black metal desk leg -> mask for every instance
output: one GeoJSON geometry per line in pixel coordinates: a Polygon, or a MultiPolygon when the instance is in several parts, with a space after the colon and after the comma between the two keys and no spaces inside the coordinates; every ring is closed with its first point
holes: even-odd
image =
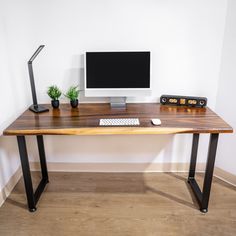
{"type": "Polygon", "coordinates": [[[44,181],[49,182],[48,178],[48,174],[46,161],[45,154],[45,150],[44,146],[43,137],[42,135],[38,135],[37,138],[38,147],[39,153],[40,161],[42,176],[43,180],[46,180],[44,181]]]}
{"type": "Polygon", "coordinates": [[[210,140],[209,143],[209,147],[207,161],[205,175],[203,187],[202,198],[201,209],[199,209],[203,212],[207,212],[208,210],[208,206],[211,188],[212,180],[214,169],[215,160],[217,147],[219,134],[211,134],[210,140]]]}
{"type": "Polygon", "coordinates": [[[193,134],[192,150],[191,155],[191,160],[190,164],[189,173],[188,180],[193,179],[194,179],[195,175],[196,164],[197,156],[198,147],[199,139],[199,134],[193,134]]]}
{"type": "Polygon", "coordinates": [[[48,180],[48,174],[45,155],[43,136],[37,136],[37,141],[40,160],[41,168],[42,178],[35,191],[35,193],[33,192],[33,188],[31,176],[29,163],[26,144],[25,137],[26,136],[17,136],[17,138],[19,149],[22,168],[24,181],[28,204],[29,211],[32,212],[36,211],[36,205],[41,195],[44,190],[46,185],[49,181],[48,180]]]}
{"type": "Polygon", "coordinates": [[[205,213],[208,211],[208,206],[211,188],[213,174],[215,161],[217,146],[219,134],[217,133],[215,134],[211,134],[209,143],[209,147],[207,161],[204,180],[203,188],[202,192],[200,189],[198,184],[195,179],[195,171],[197,155],[198,144],[199,140],[199,135],[194,133],[193,140],[191,159],[188,181],[195,195],[199,205],[201,211],[205,213]]]}
{"type": "Polygon", "coordinates": [[[36,211],[36,205],[34,195],[32,182],[29,164],[27,150],[26,146],[25,137],[23,136],[17,136],[17,138],[19,150],[21,162],[23,175],[25,187],[27,198],[29,211],[33,212],[36,211]]]}

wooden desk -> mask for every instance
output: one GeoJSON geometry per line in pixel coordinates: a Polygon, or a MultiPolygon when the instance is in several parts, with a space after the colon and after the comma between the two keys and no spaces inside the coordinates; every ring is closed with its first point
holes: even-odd
{"type": "Polygon", "coordinates": [[[43,135],[107,135],[130,134],[170,134],[193,133],[193,140],[190,167],[188,181],[198,201],[201,212],[207,212],[214,166],[219,133],[232,133],[233,129],[216,114],[208,108],[193,108],[183,107],[165,106],[155,103],[139,103],[127,104],[127,109],[111,109],[109,104],[92,104],[80,104],[78,109],[71,109],[70,105],[66,104],[61,104],[60,109],[52,109],[50,105],[43,105],[51,110],[49,112],[38,114],[33,113],[28,110],[26,111],[4,131],[4,135],[12,135],[17,136],[18,144],[24,179],[29,211],[35,211],[37,202],[48,181],[48,176],[43,139],[43,135]],[[25,139],[25,135],[35,135],[37,139],[42,174],[42,178],[34,194],[33,190],[31,176],[25,139]],[[199,133],[211,133],[208,154],[203,190],[201,191],[194,177],[196,164],[199,138],[199,133]],[[129,118],[139,118],[140,122],[140,126],[126,127],[99,127],[99,118],[129,118]],[[151,118],[160,118],[162,122],[161,127],[152,125],[151,118]]]}

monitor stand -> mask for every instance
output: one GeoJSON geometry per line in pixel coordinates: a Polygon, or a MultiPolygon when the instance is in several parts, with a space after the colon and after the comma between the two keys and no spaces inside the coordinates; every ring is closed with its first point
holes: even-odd
{"type": "Polygon", "coordinates": [[[118,108],[125,109],[126,107],[126,97],[110,97],[110,104],[111,108],[118,108]]]}

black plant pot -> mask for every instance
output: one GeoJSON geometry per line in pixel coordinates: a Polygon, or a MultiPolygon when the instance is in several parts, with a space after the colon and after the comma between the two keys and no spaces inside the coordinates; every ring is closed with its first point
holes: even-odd
{"type": "Polygon", "coordinates": [[[51,103],[52,107],[55,109],[59,108],[60,103],[59,100],[52,100],[51,103]]]}
{"type": "Polygon", "coordinates": [[[72,108],[77,108],[79,103],[78,99],[74,100],[71,100],[70,103],[72,108]]]}

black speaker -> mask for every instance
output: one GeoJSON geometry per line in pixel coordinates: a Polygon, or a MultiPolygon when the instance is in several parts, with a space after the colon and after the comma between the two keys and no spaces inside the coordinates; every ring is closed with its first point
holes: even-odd
{"type": "Polygon", "coordinates": [[[162,95],[160,98],[160,103],[163,105],[171,105],[182,106],[199,107],[205,107],[207,104],[207,98],[205,97],[201,97],[185,96],[167,95],[162,95]]]}

